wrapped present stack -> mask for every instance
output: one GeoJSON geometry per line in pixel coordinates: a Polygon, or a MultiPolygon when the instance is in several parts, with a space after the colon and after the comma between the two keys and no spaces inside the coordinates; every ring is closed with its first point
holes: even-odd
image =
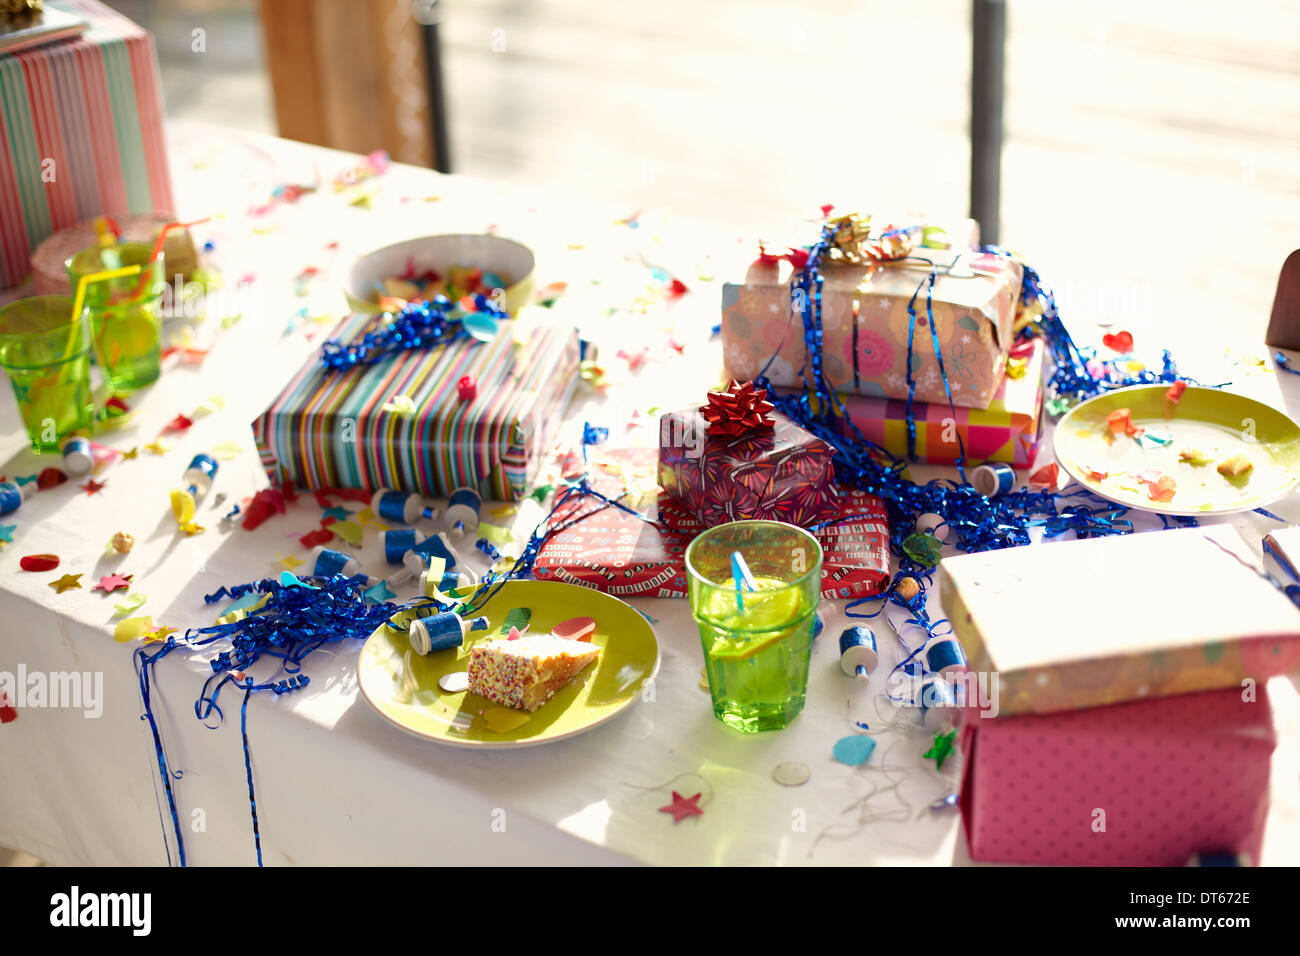
{"type": "Polygon", "coordinates": [[[976,860],[1067,865],[1185,865],[1194,854],[1225,853],[1258,861],[1275,737],[1265,684],[1268,677],[1300,668],[1300,611],[1262,575],[1245,541],[1229,526],[1217,526],[1038,545],[948,558],[940,564],[943,607],[967,655],[971,675],[987,677],[982,700],[967,695],[960,747],[964,756],[961,807],[970,854],[976,860]],[[1215,596],[1195,603],[1167,600],[1177,594],[1215,596]]]}
{"type": "MultiPolygon", "coordinates": [[[[978,226],[970,219],[949,227],[887,225],[873,231],[870,218],[854,215],[839,218],[833,257],[822,264],[823,371],[829,384],[839,393],[850,420],[865,437],[897,457],[908,456],[907,400],[911,392],[917,461],[950,465],[964,454],[966,462],[999,461],[1027,468],[1032,462],[1041,432],[1043,356],[1042,343],[1012,345],[1021,285],[1021,266],[1008,258],[977,253],[978,226]]],[[[721,329],[726,374],[741,381],[763,375],[777,387],[798,387],[811,367],[793,281],[804,255],[795,249],[779,257],[765,252],[750,266],[745,283],[724,285],[721,329]]]]}
{"type": "Polygon", "coordinates": [[[10,53],[0,49],[0,99],[4,106],[0,125],[0,288],[17,285],[29,273],[31,252],[50,234],[101,215],[152,213],[169,222],[174,207],[165,147],[163,98],[152,35],[95,0],[64,0],[40,15],[71,22],[70,33],[35,34],[34,42],[10,53]]]}
{"type": "MultiPolygon", "coordinates": [[[[274,485],[287,481],[312,490],[327,487],[387,488],[430,496],[446,496],[460,487],[470,487],[489,499],[520,500],[534,479],[579,375],[579,344],[575,328],[543,323],[530,327],[523,343],[515,343],[509,323],[489,342],[467,339],[398,353],[375,362],[337,371],[324,366],[319,355],[305,364],[252,427],[263,465],[274,485]],[[466,378],[474,382],[471,390],[460,387],[466,378]]],[[[356,313],[344,319],[330,337],[340,343],[358,342],[382,320],[371,313],[356,313]]]]}

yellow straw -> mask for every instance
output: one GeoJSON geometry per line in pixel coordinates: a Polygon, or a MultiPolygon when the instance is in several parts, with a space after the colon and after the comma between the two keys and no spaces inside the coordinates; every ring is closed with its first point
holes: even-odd
{"type": "Polygon", "coordinates": [[[72,316],[72,321],[76,321],[81,313],[86,289],[89,285],[99,282],[136,274],[141,271],[141,265],[133,265],[116,269],[103,271],[82,276],[79,281],[74,301],[72,316]]]}

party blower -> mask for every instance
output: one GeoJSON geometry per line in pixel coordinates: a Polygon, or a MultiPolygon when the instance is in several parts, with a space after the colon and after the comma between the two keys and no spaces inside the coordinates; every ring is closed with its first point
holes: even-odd
{"type": "Polygon", "coordinates": [[[207,454],[201,453],[194,456],[182,477],[185,487],[171,491],[171,508],[180,529],[188,535],[196,534],[204,530],[195,521],[198,500],[207,494],[218,471],[218,464],[215,458],[207,454]]]}

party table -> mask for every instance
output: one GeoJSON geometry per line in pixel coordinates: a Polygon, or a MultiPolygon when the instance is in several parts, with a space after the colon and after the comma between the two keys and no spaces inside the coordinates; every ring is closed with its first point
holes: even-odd
{"type": "MultiPolygon", "coordinates": [[[[248,425],[322,341],[345,307],[340,284],[354,256],[390,242],[430,233],[491,231],[527,242],[538,253],[537,283],[568,282],[552,313],[598,343],[611,380],[607,390],[581,386],[563,424],[561,444],[574,448],[587,421],[611,428],[610,447],[655,444],[652,411],[696,404],[719,375],[718,300],[732,254],[754,249],[725,228],[632,210],[606,210],[578,198],[544,196],[402,166],[336,191],[333,178],[360,158],[298,143],[191,124],[169,130],[175,190],[183,219],[222,214],[194,232],[227,284],[208,298],[205,318],[173,318],[164,333],[187,347],[168,357],[160,382],[132,398],[133,415],[95,439],[128,454],[97,474],[98,491],[77,479],[39,493],[4,520],[10,541],[0,554],[0,671],[48,675],[66,706],[22,707],[0,730],[0,841],[54,864],[159,865],[178,860],[130,643],[115,642],[116,607],[128,594],[148,596],[136,612],[177,630],[210,624],[219,611],[202,600],[220,587],[277,574],[321,516],[309,493],[252,532],[219,523],[222,514],[266,485],[248,425]],[[225,504],[199,506],[203,535],[178,535],[166,495],[194,453],[218,449],[224,459],[213,491],[225,504]],[[54,573],[22,572],[19,557],[44,552],[60,557],[54,573]],[[91,586],[111,573],[132,576],[128,589],[105,595],[91,586]],[[105,551],[117,531],[136,539],[125,557],[105,551]],[[50,587],[64,573],[81,576],[79,589],[50,587]],[[81,675],[79,702],[58,675],[81,675]],[[167,430],[179,414],[193,420],[187,430],[167,430]]],[[[448,747],[405,735],[378,716],[357,690],[358,640],[331,645],[307,658],[308,687],[284,695],[254,694],[245,718],[263,855],[266,864],[968,864],[956,810],[929,806],[957,789],[959,757],[936,769],[914,715],[883,703],[883,665],[866,692],[841,674],[834,638],[846,624],[840,605],[826,604],[827,632],[815,643],[806,711],[787,730],[744,737],[712,717],[698,636],[686,600],[632,600],[654,624],[663,656],[658,677],[629,711],[585,734],[541,746],[488,753],[448,747]],[[832,743],[851,731],[850,718],[869,721],[879,740],[876,757],[857,769],[832,760],[832,743]],[[702,814],[677,823],[664,812],[673,792],[701,795],[702,814]],[[772,779],[775,766],[789,761],[808,766],[808,782],[787,788],[772,779]]],[[[194,704],[209,668],[203,654],[181,651],[156,666],[151,699],[176,777],[173,781],[188,864],[252,864],[255,859],[238,694],[223,699],[224,720],[197,720],[194,704]]],[[[1300,696],[1287,678],[1270,682],[1279,735],[1263,863],[1300,864],[1300,696]]],[[[1240,356],[1230,364],[1234,387],[1298,413],[1300,381],[1240,356]]],[[[0,470],[9,476],[33,474],[53,462],[29,455],[9,388],[0,389],[0,470]]],[[[1254,544],[1277,522],[1249,513],[1231,519],[1254,544]]],[[[1170,329],[1170,348],[1197,348],[1195,329],[1170,329]]],[[[526,539],[523,515],[498,508],[495,519],[526,539]]],[[[897,654],[889,627],[877,624],[887,664],[897,654]]],[[[1272,510],[1300,522],[1300,506],[1289,500],[1272,510]]],[[[1188,595],[1152,595],[1152,600],[1190,600],[1188,595]]]]}

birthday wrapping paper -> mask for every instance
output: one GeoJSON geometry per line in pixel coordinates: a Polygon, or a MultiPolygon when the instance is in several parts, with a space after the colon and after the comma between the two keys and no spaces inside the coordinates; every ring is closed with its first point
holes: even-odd
{"type": "MultiPolygon", "coordinates": [[[[683,557],[688,543],[706,527],[667,495],[655,495],[656,451],[650,447],[612,450],[590,449],[589,470],[592,487],[610,497],[618,498],[647,518],[658,519],[657,525],[590,499],[578,499],[559,510],[550,524],[555,527],[568,526],[549,537],[539,552],[533,569],[536,578],[566,581],[621,596],[686,597],[688,588],[683,557]]],[[[888,519],[882,500],[859,490],[847,490],[840,495],[838,516],[853,519],[829,525],[815,532],[823,551],[821,594],[828,599],[844,599],[879,595],[889,582],[888,519]]],[[[575,468],[571,476],[581,475],[581,468],[575,468]]]]}
{"type": "Polygon", "coordinates": [[[777,413],[772,415],[773,426],[736,437],[712,434],[698,408],[663,414],[660,419],[659,480],[662,489],[708,527],[735,520],[755,519],[776,520],[806,526],[826,520],[837,512],[837,494],[833,484],[832,447],[777,413]]]}
{"type": "Polygon", "coordinates": [[[1281,591],[1258,573],[1259,559],[1232,526],[1220,525],[1073,541],[1062,541],[946,558],[939,564],[942,605],[973,671],[997,677],[1001,715],[1054,712],[1225,687],[1240,687],[1246,679],[1261,685],[1270,676],[1300,669],[1300,612],[1281,591]]]}
{"type": "Polygon", "coordinates": [[[960,803],[970,854],[975,860],[1045,865],[1184,866],[1193,853],[1215,851],[1247,854],[1257,863],[1268,804],[1270,761],[1276,742],[1266,689],[1261,685],[1248,695],[1239,687],[1046,715],[984,718],[969,715],[962,728],[961,747],[964,758],[960,803]]]}
{"type": "MultiPolygon", "coordinates": [[[[1039,338],[1016,346],[1009,353],[1008,370],[987,408],[950,407],[946,402],[913,402],[913,416],[916,426],[916,461],[937,464],[956,463],[964,447],[966,463],[974,464],[986,461],[1006,462],[1016,467],[1028,467],[1032,462],[1041,438],[1042,382],[1045,347],[1039,338]]],[[[902,459],[908,455],[907,401],[855,395],[842,395],[841,399],[848,417],[866,438],[902,459]]]]}
{"type": "MultiPolygon", "coordinates": [[[[386,488],[442,497],[462,486],[476,488],[484,497],[503,500],[521,499],[534,478],[579,374],[579,344],[574,328],[543,323],[531,329],[524,344],[516,345],[507,327],[492,342],[460,341],[424,350],[407,350],[377,363],[338,372],[325,371],[317,354],[297,373],[270,407],[253,424],[254,437],[269,477],[276,484],[286,478],[309,490],[325,487],[386,488]],[[462,401],[456,384],[466,375],[477,380],[477,397],[462,401]]],[[[346,343],[361,338],[378,319],[360,312],[344,319],[330,336],[346,343]]]]}
{"type": "Polygon", "coordinates": [[[168,215],[174,207],[165,147],[163,101],[152,35],[95,0],[62,0],[57,6],[90,22],[89,29],[79,38],[40,45],[0,56],[0,197],[0,288],[16,285],[29,273],[29,253],[52,232],[96,216],[155,211],[168,215]]]}
{"type": "MultiPolygon", "coordinates": [[[[1007,258],[958,250],[919,249],[907,259],[863,265],[834,261],[823,263],[825,282],[822,290],[823,368],[828,382],[837,391],[877,397],[908,398],[908,338],[912,332],[911,367],[917,401],[948,404],[936,354],[929,316],[933,313],[933,325],[954,405],[987,409],[1002,382],[1021,285],[1021,265],[1007,258]],[[927,313],[927,287],[932,265],[936,276],[927,313]],[[914,296],[915,323],[907,309],[914,296]]],[[[751,267],[745,284],[728,284],[723,287],[721,332],[726,373],[741,382],[764,374],[775,386],[800,387],[810,366],[801,314],[792,305],[791,267],[786,262],[751,267]]]]}

